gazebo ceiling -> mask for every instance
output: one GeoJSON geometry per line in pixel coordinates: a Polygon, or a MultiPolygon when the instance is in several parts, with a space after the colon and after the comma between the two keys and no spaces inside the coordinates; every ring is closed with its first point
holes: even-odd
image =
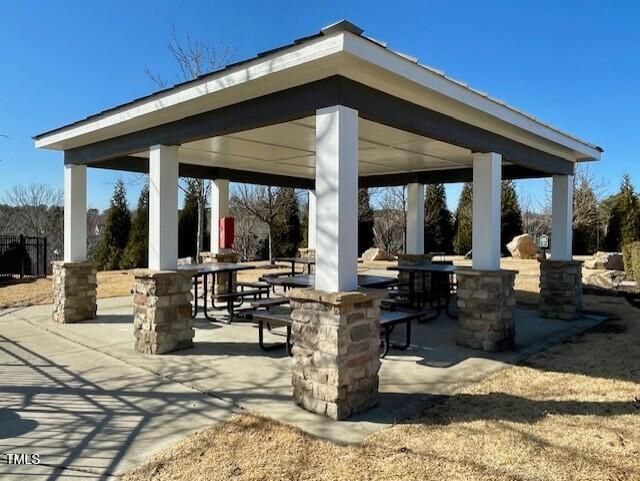
{"type": "MultiPolygon", "coordinates": [[[[182,144],[179,149],[181,163],[301,177],[310,179],[314,178],[315,140],[315,117],[308,117],[303,119],[240,132],[234,134],[199,140],[182,144]]],[[[469,150],[366,120],[359,119],[359,176],[444,169],[469,168],[472,164],[472,154],[469,150]]],[[[147,159],[148,153],[144,152],[135,155],[147,159]]]]}

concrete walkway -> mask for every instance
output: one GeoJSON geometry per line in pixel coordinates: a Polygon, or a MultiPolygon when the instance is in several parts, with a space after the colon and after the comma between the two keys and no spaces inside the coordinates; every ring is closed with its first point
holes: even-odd
{"type": "MultiPolygon", "coordinates": [[[[448,395],[501,369],[599,323],[604,319],[588,315],[580,321],[566,322],[540,319],[533,310],[517,309],[517,350],[493,355],[455,346],[454,337],[455,322],[445,317],[414,328],[413,347],[405,352],[393,351],[383,363],[380,374],[381,401],[377,408],[347,421],[337,422],[311,414],[295,406],[291,401],[290,362],[283,351],[263,352],[257,345],[257,329],[251,324],[226,325],[196,320],[195,348],[168,355],[154,356],[133,352],[131,298],[99,300],[98,319],[81,324],[59,325],[50,320],[51,306],[36,306],[5,314],[0,319],[0,441],[4,452],[39,453],[43,464],[18,468],[0,464],[0,479],[22,479],[26,474],[31,479],[107,479],[111,475],[123,473],[149,456],[178,441],[188,433],[217,423],[242,410],[247,410],[295,425],[310,433],[343,443],[356,442],[368,434],[417,412],[439,395],[448,395]]],[[[283,339],[272,335],[269,340],[279,341],[283,339]]]]}

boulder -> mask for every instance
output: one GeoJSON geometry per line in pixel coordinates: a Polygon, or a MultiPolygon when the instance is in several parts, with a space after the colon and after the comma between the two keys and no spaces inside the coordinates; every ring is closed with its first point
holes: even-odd
{"type": "Polygon", "coordinates": [[[178,258],[177,263],[177,265],[191,265],[196,263],[195,258],[191,257],[186,257],[182,258],[178,258]]]}
{"type": "Polygon", "coordinates": [[[532,237],[528,234],[522,234],[513,238],[511,242],[508,243],[506,247],[514,258],[527,259],[536,259],[538,251],[537,247],[532,237]]]}
{"type": "Polygon", "coordinates": [[[618,290],[623,282],[624,280],[624,272],[619,270],[601,270],[603,269],[592,272],[584,272],[583,277],[583,288],[596,290],[618,290]]]}
{"type": "Polygon", "coordinates": [[[584,267],[588,269],[601,270],[614,270],[623,271],[624,267],[623,254],[616,252],[607,252],[597,251],[592,258],[584,262],[584,267]]]}
{"type": "Polygon", "coordinates": [[[382,249],[378,248],[368,248],[362,255],[362,260],[365,262],[387,260],[392,260],[395,258],[389,254],[382,249]]]}

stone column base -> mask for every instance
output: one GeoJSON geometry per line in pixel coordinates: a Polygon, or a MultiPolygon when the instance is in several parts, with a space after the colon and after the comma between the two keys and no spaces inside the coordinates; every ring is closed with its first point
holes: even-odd
{"type": "MultiPolygon", "coordinates": [[[[201,252],[201,262],[206,263],[237,263],[239,260],[239,255],[231,250],[224,250],[218,253],[208,252],[201,252]]],[[[230,274],[232,277],[234,285],[237,278],[237,272],[232,273],[223,273],[215,275],[215,283],[213,291],[215,295],[228,293],[230,274]]]]}
{"type": "Polygon", "coordinates": [[[191,306],[192,295],[191,290],[192,283],[191,279],[192,273],[188,271],[152,271],[139,269],[134,271],[135,283],[133,299],[134,305],[134,324],[135,350],[142,353],[155,354],[160,354],[192,347],[194,332],[192,327],[191,306]]]}
{"type": "Polygon", "coordinates": [[[71,323],[94,319],[97,311],[96,298],[97,278],[97,266],[90,262],[75,262],[53,261],[53,298],[54,302],[52,318],[55,322],[64,323],[71,323]]]}
{"type": "MultiPolygon", "coordinates": [[[[398,266],[409,266],[429,264],[432,262],[433,254],[400,254],[398,257],[398,266]]],[[[424,278],[426,286],[423,286],[422,280],[423,276],[417,273],[414,277],[414,294],[421,294],[426,291],[424,290],[429,288],[431,282],[430,278],[430,274],[426,273],[424,278]]],[[[405,296],[409,294],[409,289],[410,273],[400,271],[398,274],[399,285],[398,290],[400,294],[405,296]]]]}
{"type": "Polygon", "coordinates": [[[330,293],[309,289],[300,289],[291,291],[293,356],[292,363],[292,378],[294,402],[308,411],[327,416],[335,420],[342,420],[353,414],[369,409],[378,402],[378,372],[380,367],[379,352],[380,347],[379,326],[379,298],[375,295],[358,292],[346,292],[330,293]]]}
{"type": "Polygon", "coordinates": [[[311,248],[298,248],[297,253],[299,257],[307,259],[315,259],[315,249],[311,248]]]}
{"type": "Polygon", "coordinates": [[[459,315],[456,336],[456,343],[461,346],[492,352],[512,349],[514,345],[515,325],[513,318],[513,309],[515,305],[514,284],[516,271],[507,270],[491,271],[474,270],[469,268],[456,268],[457,290],[457,303],[459,315]]]}
{"type": "Polygon", "coordinates": [[[582,305],[582,262],[576,261],[542,260],[540,264],[540,298],[539,311],[542,317],[570,320],[580,317],[582,305]]]}

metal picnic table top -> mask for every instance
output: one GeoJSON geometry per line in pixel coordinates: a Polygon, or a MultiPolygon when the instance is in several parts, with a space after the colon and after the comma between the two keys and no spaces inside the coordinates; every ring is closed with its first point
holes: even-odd
{"type": "MultiPolygon", "coordinates": [[[[306,274],[307,275],[284,276],[272,277],[266,276],[262,279],[268,283],[274,285],[286,287],[313,287],[315,283],[315,276],[306,274]]],[[[369,275],[362,274],[358,276],[358,283],[359,287],[383,287],[396,283],[398,280],[392,277],[369,275]]]]}
{"type": "Polygon", "coordinates": [[[456,266],[449,264],[441,264],[436,263],[432,264],[406,265],[395,266],[391,266],[387,267],[387,270],[410,272],[426,272],[455,273],[456,266]]]}
{"type": "Polygon", "coordinates": [[[251,269],[255,269],[255,266],[237,263],[219,263],[213,262],[211,263],[187,264],[178,266],[178,270],[195,271],[198,275],[218,273],[231,272],[251,269]]]}

